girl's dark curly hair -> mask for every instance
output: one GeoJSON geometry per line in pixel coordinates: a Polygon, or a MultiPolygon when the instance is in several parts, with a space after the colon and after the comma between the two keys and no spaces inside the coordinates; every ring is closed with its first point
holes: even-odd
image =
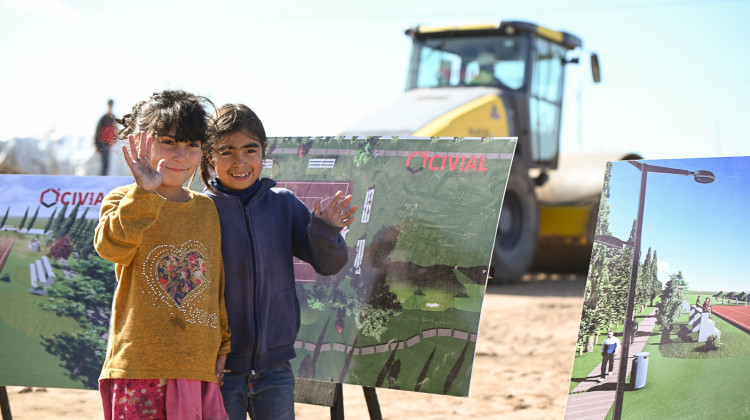
{"type": "Polygon", "coordinates": [[[206,105],[216,108],[209,99],[180,90],[165,90],[151,94],[149,100],[139,102],[132,108],[132,112],[116,121],[122,126],[118,133],[118,138],[126,139],[129,134],[137,135],[142,131],[158,135],[166,135],[172,127],[176,125],[176,134],[175,141],[179,142],[200,141],[203,145],[207,144],[209,136],[209,114],[206,109],[206,105]]]}
{"type": "Polygon", "coordinates": [[[262,159],[265,159],[265,146],[267,143],[267,139],[264,127],[258,116],[248,106],[241,104],[225,104],[219,108],[215,115],[210,118],[210,135],[207,146],[203,150],[203,154],[201,162],[201,178],[204,186],[213,190],[212,180],[215,175],[215,168],[212,155],[215,150],[215,145],[225,136],[240,131],[256,139],[261,143],[262,151],[262,159]]]}

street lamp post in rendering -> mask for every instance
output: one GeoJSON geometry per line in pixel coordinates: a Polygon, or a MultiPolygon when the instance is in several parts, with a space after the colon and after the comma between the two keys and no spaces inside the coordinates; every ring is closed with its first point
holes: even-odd
{"type": "Polygon", "coordinates": [[[696,183],[705,184],[714,182],[716,178],[712,172],[706,170],[690,171],[653,165],[637,161],[627,161],[641,171],[641,180],[637,219],[633,247],[633,260],[631,270],[628,297],[626,305],[626,316],[625,320],[622,347],[616,392],[614,415],[614,420],[619,420],[621,416],[630,343],[625,337],[630,337],[632,328],[628,320],[633,318],[635,294],[641,244],[641,238],[647,178],[648,172],[673,174],[687,176],[693,176],[696,183]]]}

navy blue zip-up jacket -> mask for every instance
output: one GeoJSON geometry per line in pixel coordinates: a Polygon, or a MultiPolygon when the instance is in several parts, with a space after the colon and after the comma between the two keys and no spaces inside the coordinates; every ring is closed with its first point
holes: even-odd
{"type": "Polygon", "coordinates": [[[222,238],[222,250],[225,273],[225,299],[231,333],[231,351],[227,357],[225,368],[233,371],[254,373],[296,357],[294,345],[300,324],[300,307],[296,292],[293,265],[293,256],[306,261],[321,275],[334,275],[347,263],[348,251],[340,229],[312,215],[311,211],[289,190],[275,187],[277,181],[261,177],[259,189],[244,208],[239,197],[210,189],[204,191],[215,203],[220,219],[222,238]]]}

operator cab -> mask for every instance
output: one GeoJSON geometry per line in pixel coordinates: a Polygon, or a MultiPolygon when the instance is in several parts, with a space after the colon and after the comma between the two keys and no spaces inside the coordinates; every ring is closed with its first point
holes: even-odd
{"type": "MultiPolygon", "coordinates": [[[[560,150],[560,131],[565,74],[564,67],[567,63],[577,63],[582,44],[581,39],[569,33],[550,30],[531,23],[514,21],[496,24],[461,26],[416,26],[405,31],[414,41],[407,79],[406,92],[421,89],[453,89],[479,86],[496,88],[509,112],[508,136],[518,137],[516,160],[527,168],[556,169],[560,150]]],[[[591,59],[595,82],[598,82],[598,62],[595,55],[591,59]]]]}

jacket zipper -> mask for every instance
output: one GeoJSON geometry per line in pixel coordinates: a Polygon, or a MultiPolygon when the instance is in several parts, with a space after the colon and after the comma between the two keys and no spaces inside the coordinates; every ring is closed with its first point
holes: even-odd
{"type": "Polygon", "coordinates": [[[257,363],[257,358],[259,330],[257,309],[258,307],[258,287],[257,283],[258,277],[256,256],[254,250],[254,238],[250,221],[250,203],[245,207],[240,200],[240,204],[243,210],[244,218],[244,222],[248,239],[250,258],[252,265],[252,273],[251,281],[253,310],[252,308],[253,335],[253,339],[251,343],[250,374],[256,374],[255,370],[257,363]]]}

